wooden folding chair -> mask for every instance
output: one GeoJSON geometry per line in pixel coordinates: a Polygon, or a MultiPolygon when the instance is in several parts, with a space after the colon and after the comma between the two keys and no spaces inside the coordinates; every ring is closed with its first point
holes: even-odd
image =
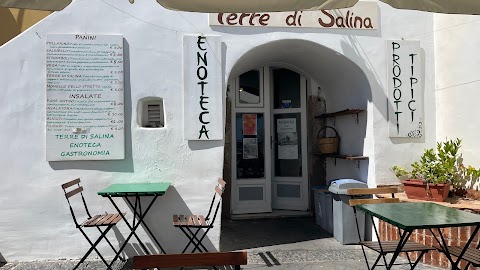
{"type": "Polygon", "coordinates": [[[464,254],[462,254],[464,247],[448,246],[448,250],[450,254],[455,256],[458,257],[462,255],[462,260],[468,261],[467,262],[467,264],[464,269],[466,270],[469,269],[469,266],[472,265],[475,267],[480,267],[480,249],[479,251],[480,246],[480,242],[479,242],[476,248],[468,247],[464,254]]]}
{"type": "Polygon", "coordinates": [[[191,244],[195,245],[192,251],[193,254],[197,250],[200,252],[209,252],[206,248],[202,243],[208,232],[214,226],[214,222],[218,212],[220,206],[221,200],[222,195],[225,188],[226,183],[220,178],[218,178],[218,181],[215,187],[215,192],[213,197],[211,203],[210,207],[206,216],[200,215],[178,215],[180,214],[173,215],[173,226],[181,229],[181,230],[187,237],[189,241],[185,248],[183,249],[182,253],[185,253],[191,244]],[[203,230],[201,229],[205,229],[200,238],[198,234],[203,230]],[[213,210],[216,200],[217,202],[215,210],[213,210]]]}
{"type": "Polygon", "coordinates": [[[241,270],[240,265],[247,265],[247,251],[238,251],[236,252],[222,252],[183,254],[166,254],[154,255],[134,256],[133,261],[133,269],[169,268],[176,267],[203,267],[212,265],[219,266],[233,266],[235,270],[241,270]]]}
{"type": "Polygon", "coordinates": [[[69,205],[72,217],[76,226],[81,232],[90,244],[92,248],[90,248],[73,269],[77,269],[82,262],[86,259],[94,249],[98,255],[108,268],[106,269],[112,269],[107,262],[103,257],[96,247],[104,237],[114,252],[118,254],[116,250],[106,236],[109,230],[118,223],[126,213],[118,214],[112,214],[104,213],[106,214],[96,215],[92,216],[89,211],[84,197],[82,192],[83,188],[80,184],[80,179],[78,178],[62,185],[62,189],[64,190],[65,196],[69,205]],[[88,217],[84,222],[78,223],[76,218],[75,213],[70,202],[71,197],[78,194],[80,194],[86,213],[88,217]],[[85,232],[84,232],[83,228],[97,228],[101,235],[95,242],[92,242],[85,232]],[[70,187],[77,185],[73,190],[67,191],[70,187]],[[105,230],[100,229],[100,227],[106,227],[105,230]]]}
{"type": "MultiPolygon", "coordinates": [[[[386,254],[395,253],[400,241],[362,241],[360,232],[356,206],[360,204],[396,203],[400,203],[399,199],[394,197],[394,193],[398,192],[398,187],[387,187],[383,188],[356,188],[347,190],[347,195],[353,196],[359,196],[383,194],[390,193],[392,198],[386,198],[350,199],[349,203],[353,208],[355,216],[357,231],[359,237],[360,243],[367,266],[369,270],[374,269],[382,257],[385,265],[377,265],[380,266],[385,266],[388,270],[388,266],[386,258],[386,254]],[[378,256],[371,268],[368,261],[364,247],[366,247],[378,253],[378,256]]],[[[435,250],[435,248],[411,241],[404,241],[403,246],[400,252],[405,252],[411,269],[414,269],[425,253],[431,250],[435,250]],[[420,254],[414,263],[412,262],[408,253],[409,252],[416,252],[417,250],[420,254]]],[[[372,216],[370,216],[377,239],[381,239],[379,234],[372,216]]],[[[399,235],[400,237],[400,230],[399,235]]]]}

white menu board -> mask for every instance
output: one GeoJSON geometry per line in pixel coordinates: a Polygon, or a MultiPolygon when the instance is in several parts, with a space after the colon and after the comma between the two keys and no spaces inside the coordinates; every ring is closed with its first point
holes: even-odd
{"type": "Polygon", "coordinates": [[[48,34],[46,48],[46,89],[47,93],[46,114],[46,161],[77,160],[112,160],[125,158],[124,135],[124,84],[123,51],[123,36],[118,35],[52,34],[48,34]]]}

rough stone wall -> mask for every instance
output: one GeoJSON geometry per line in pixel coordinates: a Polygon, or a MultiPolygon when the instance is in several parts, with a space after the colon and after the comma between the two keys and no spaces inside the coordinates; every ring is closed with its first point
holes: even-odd
{"type": "MultiPolygon", "coordinates": [[[[325,159],[313,154],[318,151],[318,142],[317,138],[319,130],[326,124],[324,119],[315,118],[315,116],[318,116],[326,112],[326,103],[325,99],[322,94],[321,88],[318,86],[316,93],[311,94],[307,98],[307,106],[308,110],[307,115],[308,139],[308,147],[309,153],[308,157],[309,167],[309,177],[311,186],[321,185],[325,185],[326,170],[325,163],[325,159]]],[[[324,133],[319,135],[324,136],[324,133]]]]}
{"type": "Polygon", "coordinates": [[[227,88],[226,110],[225,131],[224,161],[223,174],[223,178],[227,185],[222,198],[222,218],[230,218],[231,194],[231,189],[232,181],[231,177],[232,163],[231,165],[232,159],[232,132],[231,111],[232,101],[230,97],[228,97],[229,93],[228,94],[229,88],[227,88]]]}

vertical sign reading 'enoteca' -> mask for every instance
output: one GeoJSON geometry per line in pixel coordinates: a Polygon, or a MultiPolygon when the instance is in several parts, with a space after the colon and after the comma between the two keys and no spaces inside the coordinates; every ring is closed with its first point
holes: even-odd
{"type": "Polygon", "coordinates": [[[46,51],[46,89],[47,93],[46,124],[46,152],[48,161],[73,160],[105,160],[124,159],[124,98],[123,37],[118,35],[50,34],[47,38],[46,51]]]}
{"type": "Polygon", "coordinates": [[[185,140],[222,140],[224,135],[222,103],[223,99],[222,91],[221,68],[221,48],[220,37],[216,36],[194,36],[186,35],[184,39],[184,124],[185,140]]]}
{"type": "Polygon", "coordinates": [[[423,98],[424,76],[420,45],[419,41],[387,41],[387,59],[388,65],[387,69],[388,77],[389,122],[389,137],[409,137],[418,138],[423,136],[424,132],[424,111],[423,98]]]}

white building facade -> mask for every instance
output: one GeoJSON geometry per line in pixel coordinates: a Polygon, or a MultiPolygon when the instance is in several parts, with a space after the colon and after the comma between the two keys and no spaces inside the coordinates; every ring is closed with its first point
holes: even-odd
{"type": "MultiPolygon", "coordinates": [[[[0,48],[0,125],[0,145],[3,150],[0,198],[0,253],[9,261],[21,261],[81,257],[89,245],[75,228],[60,184],[80,177],[85,188],[84,195],[93,212],[114,209],[108,200],[97,195],[98,191],[112,183],[130,183],[171,181],[172,185],[164,196],[160,197],[146,219],[167,252],[180,252],[187,240],[171,223],[172,213],[204,213],[208,208],[216,179],[223,176],[227,182],[227,195],[224,199],[223,216],[274,213],[277,209],[310,213],[312,204],[311,186],[324,184],[330,179],[349,178],[361,180],[370,186],[396,184],[398,180],[390,169],[394,165],[409,165],[428,147],[444,137],[462,137],[470,164],[480,160],[474,149],[479,149],[474,137],[475,114],[469,108],[474,107],[475,98],[475,43],[449,42],[463,39],[462,32],[454,30],[436,31],[451,26],[451,16],[442,17],[430,13],[398,10],[379,2],[367,2],[362,10],[350,10],[350,14],[330,12],[285,13],[282,21],[277,14],[197,14],[166,10],[154,1],[141,2],[76,0],[64,10],[53,14],[0,48]],[[47,160],[47,152],[60,146],[47,140],[46,47],[49,34],[94,35],[122,35],[123,46],[124,158],[96,160],[47,160]],[[401,101],[410,104],[408,115],[416,108],[422,124],[419,135],[391,136],[397,110],[388,107],[400,99],[392,78],[399,73],[395,68],[396,57],[389,54],[395,41],[412,49],[418,57],[413,73],[419,82],[419,97],[413,107],[413,95],[401,101]],[[317,156],[319,130],[326,125],[334,127],[340,136],[339,154],[369,158],[355,161],[317,156]],[[208,50],[208,77],[212,92],[203,95],[190,91],[206,74],[199,67],[203,58],[196,54],[208,50]],[[159,128],[153,128],[144,109],[160,100],[162,120],[159,128]],[[328,119],[315,117],[347,109],[361,109],[367,112],[328,119]],[[199,122],[214,123],[207,127],[212,137],[186,135],[200,131],[191,126],[199,122]],[[197,63],[198,67],[187,67],[188,63],[197,63]]],[[[217,219],[214,229],[209,234],[209,245],[218,250],[221,220],[217,219]]],[[[128,230],[121,222],[111,238],[121,243],[128,230]]],[[[410,83],[404,96],[414,87],[410,75],[403,79],[404,86],[410,83]]],[[[129,255],[136,254],[134,241],[126,249],[129,255]]],[[[407,62],[402,62],[401,69],[411,72],[407,62]]],[[[118,200],[121,209],[129,208],[122,200],[118,200]]],[[[475,20],[458,16],[457,20],[475,20]]]]}

